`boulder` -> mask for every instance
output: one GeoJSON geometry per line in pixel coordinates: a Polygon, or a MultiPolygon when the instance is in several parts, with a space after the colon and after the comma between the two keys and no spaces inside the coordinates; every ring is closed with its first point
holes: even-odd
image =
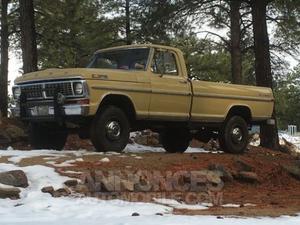
{"type": "Polygon", "coordinates": [[[121,190],[124,191],[128,191],[133,192],[134,190],[134,182],[127,180],[121,180],[121,190]]]}
{"type": "Polygon", "coordinates": [[[140,214],[136,212],[132,213],[132,216],[140,216],[140,214]]]}
{"type": "Polygon", "coordinates": [[[135,142],[136,143],[142,145],[147,145],[148,143],[148,137],[144,135],[137,135],[134,140],[135,142]]]}
{"type": "Polygon", "coordinates": [[[232,175],[223,165],[219,164],[210,164],[208,167],[208,169],[217,173],[218,173],[221,178],[224,182],[228,181],[232,181],[233,180],[233,176],[232,175]]]}
{"type": "Polygon", "coordinates": [[[65,185],[69,187],[75,187],[78,183],[78,181],[74,179],[75,180],[68,180],[64,182],[65,185]]]}
{"type": "Polygon", "coordinates": [[[220,175],[218,172],[210,171],[203,170],[203,172],[202,170],[203,174],[206,174],[206,177],[209,183],[210,182],[213,184],[221,184],[222,182],[220,175]]]}
{"type": "Polygon", "coordinates": [[[79,184],[75,186],[74,191],[81,194],[86,195],[90,194],[89,188],[85,185],[83,184],[79,184]]]}
{"type": "Polygon", "coordinates": [[[20,198],[19,193],[20,195],[21,190],[15,187],[1,187],[0,185],[0,198],[7,198],[16,199],[20,198]]]}
{"type": "Polygon", "coordinates": [[[239,173],[234,176],[236,176],[235,178],[240,181],[250,183],[258,183],[259,181],[257,174],[253,172],[243,171],[239,171],[241,172],[237,172],[239,173]]]}
{"type": "Polygon", "coordinates": [[[14,171],[2,172],[0,174],[0,183],[8,185],[17,187],[21,187],[25,188],[28,187],[28,180],[26,174],[21,170],[12,170],[14,171]]]}
{"type": "Polygon", "coordinates": [[[155,147],[160,146],[159,138],[159,134],[151,131],[152,130],[146,130],[139,133],[138,132],[134,138],[134,142],[141,145],[149,146],[153,146],[155,147]]]}
{"type": "Polygon", "coordinates": [[[40,190],[44,193],[50,193],[52,196],[54,192],[54,188],[51,186],[46,186],[48,187],[44,187],[40,190]]]}
{"type": "Polygon", "coordinates": [[[55,190],[52,195],[54,197],[65,197],[70,195],[71,193],[71,191],[67,188],[60,188],[56,190],[55,190]]]}
{"type": "Polygon", "coordinates": [[[297,146],[292,143],[288,141],[284,138],[281,138],[280,143],[281,151],[289,154],[296,157],[299,156],[300,156],[300,154],[298,150],[299,150],[297,146]]]}

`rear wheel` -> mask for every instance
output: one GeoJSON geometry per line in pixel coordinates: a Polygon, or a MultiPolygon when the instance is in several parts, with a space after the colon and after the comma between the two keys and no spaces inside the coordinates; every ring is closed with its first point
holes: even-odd
{"type": "Polygon", "coordinates": [[[113,106],[108,106],[102,110],[96,117],[91,129],[91,140],[97,151],[104,152],[108,151],[112,151],[121,152],[126,146],[128,142],[129,138],[130,126],[129,121],[126,115],[120,108],[113,106]]]}
{"type": "Polygon", "coordinates": [[[161,143],[166,151],[170,153],[183,153],[188,147],[191,139],[191,135],[188,129],[168,129],[160,134],[161,143]]]}
{"type": "Polygon", "coordinates": [[[29,141],[33,149],[45,149],[62,150],[65,145],[67,138],[68,134],[67,132],[55,127],[49,127],[45,126],[35,123],[31,123],[29,126],[29,141]]]}
{"type": "Polygon", "coordinates": [[[238,116],[232,116],[232,117],[225,121],[224,125],[219,134],[219,143],[224,152],[232,153],[236,154],[244,152],[248,144],[248,127],[246,121],[242,117],[238,116]]]}

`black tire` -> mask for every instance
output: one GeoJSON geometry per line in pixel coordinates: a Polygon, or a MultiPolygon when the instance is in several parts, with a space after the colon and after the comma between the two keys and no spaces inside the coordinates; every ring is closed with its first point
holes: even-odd
{"type": "Polygon", "coordinates": [[[130,124],[126,114],[119,108],[114,106],[108,106],[101,110],[96,117],[91,128],[91,140],[93,144],[97,151],[102,152],[112,151],[121,152],[126,146],[128,142],[129,138],[130,128],[130,124]]]}
{"type": "Polygon", "coordinates": [[[68,133],[57,128],[52,128],[44,126],[39,124],[33,123],[32,122],[29,126],[29,140],[31,147],[38,150],[40,149],[44,149],[61,150],[64,148],[68,135],[68,133]]]}
{"type": "Polygon", "coordinates": [[[248,144],[249,138],[248,126],[247,123],[244,118],[243,118],[239,116],[233,116],[231,117],[225,121],[223,126],[219,133],[219,143],[224,152],[236,154],[240,154],[244,152],[246,149],[248,144]]]}
{"type": "Polygon", "coordinates": [[[161,143],[165,150],[169,153],[181,153],[185,152],[189,145],[191,139],[191,135],[188,129],[169,129],[164,131],[160,134],[160,139],[161,143]]]}

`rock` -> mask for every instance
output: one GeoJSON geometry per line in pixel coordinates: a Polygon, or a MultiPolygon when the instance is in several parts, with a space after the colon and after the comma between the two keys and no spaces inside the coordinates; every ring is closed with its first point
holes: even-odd
{"type": "Polygon", "coordinates": [[[257,174],[253,172],[243,171],[242,171],[238,173],[235,178],[238,180],[239,180],[243,182],[254,183],[258,183],[259,181],[257,174]]]}
{"type": "Polygon", "coordinates": [[[11,171],[5,172],[0,173],[0,183],[8,185],[17,187],[21,187],[25,188],[28,187],[28,180],[26,174],[21,170],[15,170],[11,171]]]}
{"type": "Polygon", "coordinates": [[[46,186],[48,187],[44,187],[40,190],[44,193],[50,193],[52,196],[54,192],[54,188],[51,186],[46,186]]]}
{"type": "Polygon", "coordinates": [[[134,182],[132,182],[128,180],[121,180],[121,190],[124,191],[128,191],[133,192],[134,190],[134,182]]]}
{"type": "Polygon", "coordinates": [[[0,198],[5,198],[18,199],[20,198],[19,194],[21,191],[21,190],[15,187],[10,188],[0,187],[0,198]]]}
{"type": "Polygon", "coordinates": [[[99,161],[104,162],[110,162],[110,159],[106,157],[104,158],[103,158],[99,161]]]}
{"type": "Polygon", "coordinates": [[[159,138],[159,134],[157,133],[155,133],[150,130],[146,130],[139,133],[138,132],[134,138],[134,142],[138,144],[148,146],[152,146],[156,147],[160,146],[159,138]]]}
{"type": "Polygon", "coordinates": [[[213,184],[221,184],[222,182],[220,175],[221,174],[217,171],[205,170],[198,170],[200,171],[196,171],[195,175],[198,176],[202,176],[200,177],[206,178],[206,182],[209,182],[213,184]]]}
{"type": "Polygon", "coordinates": [[[83,184],[79,184],[75,186],[74,191],[81,194],[86,195],[88,195],[90,192],[87,186],[83,184]]]}
{"type": "Polygon", "coordinates": [[[152,134],[152,131],[148,129],[146,130],[141,131],[141,135],[143,135],[148,136],[152,134]]]}
{"type": "Polygon", "coordinates": [[[69,187],[75,187],[78,183],[78,181],[76,180],[68,180],[64,182],[65,185],[69,187]]]}
{"type": "Polygon", "coordinates": [[[132,213],[132,216],[140,216],[140,214],[136,212],[132,213]]]}
{"type": "Polygon", "coordinates": [[[295,179],[300,180],[300,165],[295,164],[293,165],[284,165],[282,166],[289,174],[295,178],[295,179]]]}
{"type": "Polygon", "coordinates": [[[289,154],[296,157],[300,155],[300,153],[298,151],[298,147],[292,143],[288,141],[284,138],[283,137],[280,141],[280,145],[281,149],[280,149],[281,151],[289,154]]]}
{"type": "Polygon", "coordinates": [[[206,179],[207,177],[208,182],[210,182],[214,184],[218,184],[222,183],[222,181],[219,173],[218,172],[210,171],[206,171],[206,172],[204,171],[206,170],[202,171],[206,173],[206,179]]]}
{"type": "Polygon", "coordinates": [[[2,130],[0,130],[0,144],[7,145],[11,143],[12,141],[8,134],[4,131],[2,130]]]}
{"type": "Polygon", "coordinates": [[[243,160],[239,159],[237,159],[236,162],[238,166],[240,171],[245,171],[250,172],[254,170],[254,167],[252,166],[248,163],[243,160]]]}
{"type": "Polygon", "coordinates": [[[207,151],[216,151],[220,148],[218,142],[216,140],[212,139],[210,140],[205,144],[204,144],[203,148],[207,151]]]}
{"type": "Polygon", "coordinates": [[[147,145],[148,143],[148,137],[144,135],[137,135],[134,139],[135,143],[142,145],[147,145]]]}
{"type": "Polygon", "coordinates": [[[52,195],[54,197],[65,197],[70,195],[71,193],[72,192],[68,189],[66,188],[62,188],[55,190],[52,195]]]}
{"type": "Polygon", "coordinates": [[[209,170],[214,171],[218,173],[219,173],[220,176],[223,181],[232,181],[233,179],[233,177],[231,173],[226,169],[225,168],[223,165],[219,164],[210,164],[208,168],[209,170]]]}
{"type": "Polygon", "coordinates": [[[161,213],[157,213],[154,215],[163,216],[163,214],[161,213]]]}
{"type": "Polygon", "coordinates": [[[6,129],[6,132],[12,140],[22,140],[26,138],[27,138],[27,136],[24,130],[17,126],[13,125],[9,125],[6,129]]]}

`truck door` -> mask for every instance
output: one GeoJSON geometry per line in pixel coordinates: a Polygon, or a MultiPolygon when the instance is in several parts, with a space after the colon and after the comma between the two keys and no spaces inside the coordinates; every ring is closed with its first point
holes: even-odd
{"type": "Polygon", "coordinates": [[[150,102],[149,115],[151,119],[178,120],[184,121],[189,119],[191,99],[191,86],[187,78],[183,76],[182,70],[179,63],[178,57],[175,52],[169,50],[155,49],[153,55],[151,63],[151,72],[150,76],[151,88],[151,98],[150,102]]]}

